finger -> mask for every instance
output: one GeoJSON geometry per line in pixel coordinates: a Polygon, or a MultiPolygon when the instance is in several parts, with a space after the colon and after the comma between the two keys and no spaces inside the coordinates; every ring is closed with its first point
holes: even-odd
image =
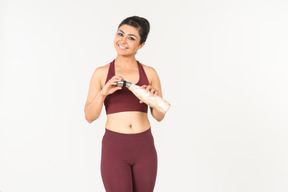
{"type": "Polygon", "coordinates": [[[123,81],[123,77],[121,76],[117,76],[117,80],[121,81],[122,79],[123,81]]]}
{"type": "Polygon", "coordinates": [[[114,77],[110,79],[109,82],[117,85],[118,82],[122,80],[118,77],[114,77]]]}
{"type": "Polygon", "coordinates": [[[117,85],[117,81],[113,81],[108,84],[111,86],[116,86],[117,85]]]}
{"type": "Polygon", "coordinates": [[[115,76],[114,80],[118,82],[119,82],[123,80],[123,77],[119,76],[115,76]]]}
{"type": "Polygon", "coordinates": [[[115,79],[116,78],[111,78],[108,82],[109,84],[117,82],[115,79]]]}
{"type": "Polygon", "coordinates": [[[115,76],[117,75],[113,76],[111,79],[113,80],[120,81],[123,79],[121,76],[115,76]]]}
{"type": "Polygon", "coordinates": [[[158,92],[159,94],[158,90],[153,88],[153,96],[158,96],[158,92]]]}
{"type": "Polygon", "coordinates": [[[153,96],[154,95],[154,91],[153,87],[150,91],[150,96],[153,96]]]}
{"type": "Polygon", "coordinates": [[[111,94],[123,88],[121,87],[115,87],[110,90],[111,94]]]}
{"type": "Polygon", "coordinates": [[[156,94],[158,93],[158,90],[157,89],[153,89],[153,93],[156,94]]]}
{"type": "Polygon", "coordinates": [[[156,90],[152,88],[150,92],[151,96],[154,96],[156,91],[156,90]]]}
{"type": "Polygon", "coordinates": [[[151,87],[149,91],[150,91],[150,95],[153,96],[154,96],[156,90],[152,87],[151,87]]]}
{"type": "Polygon", "coordinates": [[[146,92],[149,92],[151,88],[151,86],[149,84],[146,88],[146,92]]]}

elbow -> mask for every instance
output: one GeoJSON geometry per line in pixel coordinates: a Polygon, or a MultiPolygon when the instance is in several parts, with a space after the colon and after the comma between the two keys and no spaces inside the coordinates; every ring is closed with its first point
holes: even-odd
{"type": "Polygon", "coordinates": [[[93,119],[91,118],[85,117],[86,121],[91,124],[93,122],[98,119],[98,117],[93,119]]]}
{"type": "Polygon", "coordinates": [[[164,118],[164,116],[162,117],[154,118],[159,122],[161,122],[164,118]]]}
{"type": "Polygon", "coordinates": [[[87,105],[86,105],[84,109],[85,118],[87,122],[91,124],[93,122],[99,118],[100,114],[100,113],[96,111],[97,112],[93,111],[90,111],[92,110],[88,108],[87,105]]]}
{"type": "Polygon", "coordinates": [[[91,124],[93,121],[94,120],[87,119],[86,117],[87,122],[91,124]]]}
{"type": "Polygon", "coordinates": [[[94,120],[93,120],[90,118],[86,116],[85,117],[86,121],[91,124],[94,120]]]}
{"type": "Polygon", "coordinates": [[[152,115],[154,118],[155,119],[159,122],[160,122],[164,119],[165,115],[166,114],[159,113],[161,112],[155,113],[156,112],[152,113],[152,115]]]}
{"type": "Polygon", "coordinates": [[[85,118],[87,122],[91,124],[93,122],[99,118],[99,115],[97,116],[92,117],[92,116],[87,113],[85,113],[85,118]]]}

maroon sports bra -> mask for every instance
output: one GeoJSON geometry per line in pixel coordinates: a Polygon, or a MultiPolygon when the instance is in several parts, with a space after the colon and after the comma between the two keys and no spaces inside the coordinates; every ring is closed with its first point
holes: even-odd
{"type": "MultiPolygon", "coordinates": [[[[145,103],[139,103],[139,99],[130,91],[125,87],[121,88],[123,89],[117,91],[112,94],[109,95],[105,98],[104,103],[106,110],[106,114],[110,114],[115,113],[129,111],[138,111],[147,113],[148,107],[145,103]]],[[[139,61],[137,61],[139,74],[139,81],[135,84],[140,86],[145,85],[149,85],[149,82],[143,67],[139,61]]],[[[105,84],[115,75],[115,58],[110,64],[105,84]]]]}

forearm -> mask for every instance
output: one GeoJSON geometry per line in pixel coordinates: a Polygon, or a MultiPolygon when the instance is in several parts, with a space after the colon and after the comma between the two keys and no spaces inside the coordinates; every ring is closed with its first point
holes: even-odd
{"type": "Polygon", "coordinates": [[[106,97],[105,95],[101,94],[101,92],[99,92],[92,101],[92,102],[86,105],[85,108],[85,117],[88,122],[91,123],[97,119],[98,119],[101,113],[104,101],[106,97]]]}
{"type": "Polygon", "coordinates": [[[150,107],[151,113],[154,118],[159,122],[163,120],[165,116],[166,115],[158,111],[157,110],[150,107]]]}

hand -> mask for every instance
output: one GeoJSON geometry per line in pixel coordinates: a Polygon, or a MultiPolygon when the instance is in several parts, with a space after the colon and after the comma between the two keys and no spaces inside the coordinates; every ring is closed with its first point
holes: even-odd
{"type": "MultiPolygon", "coordinates": [[[[149,92],[150,96],[157,96],[158,95],[158,91],[150,85],[143,85],[140,87],[146,90],[146,92],[149,92]]],[[[140,99],[140,103],[144,103],[141,101],[140,99]]]]}
{"type": "Polygon", "coordinates": [[[116,91],[122,89],[122,87],[121,86],[117,86],[117,83],[122,80],[124,79],[120,76],[116,76],[116,75],[112,77],[104,86],[100,92],[102,95],[106,96],[110,94],[112,94],[116,91]]]}

